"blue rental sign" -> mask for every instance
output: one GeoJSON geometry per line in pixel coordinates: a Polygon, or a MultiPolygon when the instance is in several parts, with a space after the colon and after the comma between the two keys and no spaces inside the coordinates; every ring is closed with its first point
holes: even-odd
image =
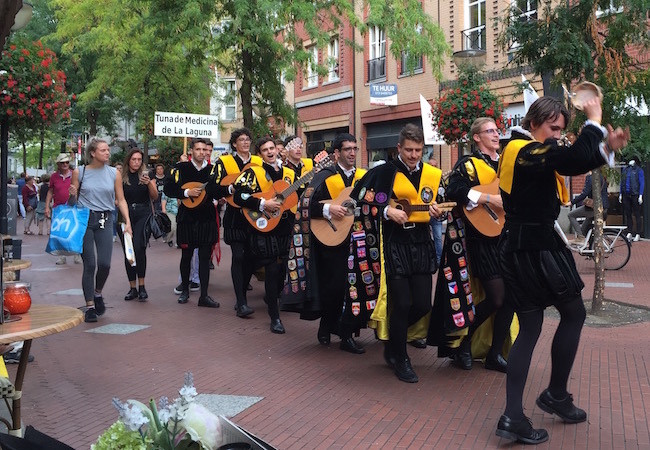
{"type": "Polygon", "coordinates": [[[397,88],[397,84],[370,84],[370,105],[397,106],[397,94],[398,90],[397,88]]]}

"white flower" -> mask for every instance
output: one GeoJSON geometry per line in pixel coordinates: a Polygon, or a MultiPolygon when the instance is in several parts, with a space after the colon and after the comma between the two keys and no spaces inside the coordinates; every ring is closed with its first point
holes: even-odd
{"type": "Polygon", "coordinates": [[[113,398],[113,403],[119,412],[120,419],[129,430],[134,431],[138,431],[141,426],[149,423],[148,419],[143,412],[142,407],[129,401],[127,404],[121,403],[117,398],[113,398]]]}
{"type": "Polygon", "coordinates": [[[218,417],[201,405],[196,403],[191,403],[188,408],[183,420],[180,425],[185,428],[193,441],[200,443],[202,450],[214,450],[221,440],[221,425],[218,417]]]}

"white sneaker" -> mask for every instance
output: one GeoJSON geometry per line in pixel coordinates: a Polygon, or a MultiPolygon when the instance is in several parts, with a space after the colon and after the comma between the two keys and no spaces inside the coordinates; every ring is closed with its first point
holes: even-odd
{"type": "Polygon", "coordinates": [[[636,234],[633,240],[634,242],[638,242],[640,239],[640,235],[638,234],[636,234]]]}
{"type": "Polygon", "coordinates": [[[65,265],[66,263],[66,257],[64,256],[60,256],[58,260],[56,261],[56,265],[65,265]]]}
{"type": "Polygon", "coordinates": [[[626,238],[627,236],[628,241],[631,241],[633,236],[632,233],[627,233],[626,238]]]}
{"type": "Polygon", "coordinates": [[[74,263],[77,264],[81,264],[83,261],[81,255],[80,255],[76,254],[78,255],[74,255],[74,263]]]}

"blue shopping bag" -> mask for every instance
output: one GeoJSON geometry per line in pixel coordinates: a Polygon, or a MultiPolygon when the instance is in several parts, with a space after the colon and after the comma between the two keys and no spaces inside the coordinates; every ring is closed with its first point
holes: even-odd
{"type": "Polygon", "coordinates": [[[88,224],[90,210],[87,208],[81,208],[76,206],[60,205],[53,209],[51,225],[51,231],[49,240],[45,251],[54,255],[66,255],[81,254],[83,250],[83,240],[88,224]]]}

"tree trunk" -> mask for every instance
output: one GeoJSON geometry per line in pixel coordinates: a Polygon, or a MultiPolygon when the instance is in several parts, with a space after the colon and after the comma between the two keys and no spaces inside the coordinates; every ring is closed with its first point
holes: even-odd
{"type": "Polygon", "coordinates": [[[250,75],[253,71],[253,66],[251,54],[246,50],[242,50],[242,82],[240,90],[240,94],[244,127],[252,130],[254,125],[253,121],[252,100],[252,80],[250,75]]]}
{"type": "Polygon", "coordinates": [[[44,129],[40,129],[40,147],[39,154],[38,169],[42,169],[43,167],[43,162],[44,142],[44,129]]]}
{"type": "Polygon", "coordinates": [[[603,205],[601,195],[601,180],[602,168],[592,170],[592,192],[594,215],[593,238],[594,246],[595,278],[592,302],[591,313],[597,315],[602,313],[605,284],[605,270],[603,256],[603,227],[604,223],[603,216],[603,205]]]}

